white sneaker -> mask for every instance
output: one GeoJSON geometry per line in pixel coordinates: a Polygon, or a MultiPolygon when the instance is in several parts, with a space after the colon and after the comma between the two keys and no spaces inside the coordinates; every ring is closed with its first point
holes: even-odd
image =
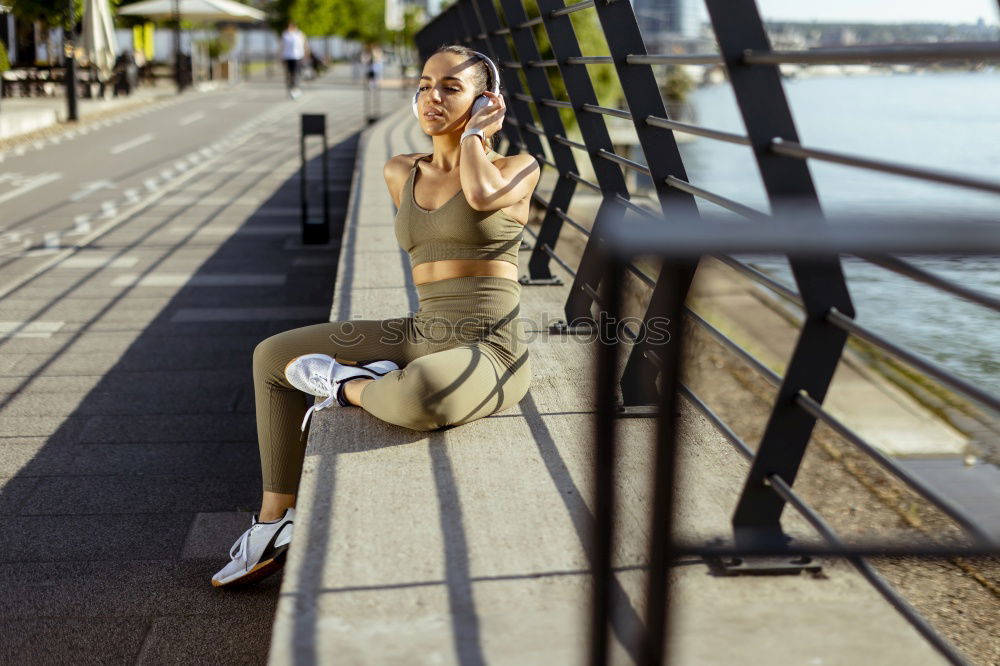
{"type": "Polygon", "coordinates": [[[293,534],[294,508],[288,508],[283,517],[275,521],[262,523],[257,521],[258,514],[253,514],[251,527],[240,536],[230,549],[231,562],[213,576],[211,585],[218,587],[247,583],[259,580],[273,574],[283,566],[286,553],[293,534]]]}
{"type": "Polygon", "coordinates": [[[338,361],[326,354],[306,354],[293,359],[286,365],[284,373],[286,378],[292,386],[308,394],[325,398],[322,402],[316,403],[307,410],[301,428],[303,432],[312,412],[324,409],[336,401],[341,407],[349,404],[343,394],[343,383],[351,379],[364,378],[376,379],[400,367],[394,362],[389,360],[363,361],[338,361]]]}

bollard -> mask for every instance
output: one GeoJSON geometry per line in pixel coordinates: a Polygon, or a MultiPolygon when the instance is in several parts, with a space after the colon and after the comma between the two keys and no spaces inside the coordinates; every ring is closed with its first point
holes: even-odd
{"type": "Polygon", "coordinates": [[[328,152],[325,119],[325,114],[301,114],[300,154],[301,158],[300,175],[301,218],[302,238],[302,244],[325,244],[329,242],[329,224],[330,218],[328,152]],[[321,218],[311,218],[309,214],[309,189],[307,179],[306,136],[322,136],[323,149],[321,157],[322,165],[322,179],[320,186],[323,202],[323,212],[321,218]]]}

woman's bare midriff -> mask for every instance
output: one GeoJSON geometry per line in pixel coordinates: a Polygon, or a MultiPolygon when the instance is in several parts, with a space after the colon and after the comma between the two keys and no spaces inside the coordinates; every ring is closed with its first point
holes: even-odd
{"type": "Polygon", "coordinates": [[[422,263],[413,267],[412,272],[414,284],[418,285],[450,278],[473,276],[489,276],[504,277],[516,281],[518,277],[518,267],[511,263],[503,260],[474,260],[458,259],[456,260],[442,260],[422,263]]]}

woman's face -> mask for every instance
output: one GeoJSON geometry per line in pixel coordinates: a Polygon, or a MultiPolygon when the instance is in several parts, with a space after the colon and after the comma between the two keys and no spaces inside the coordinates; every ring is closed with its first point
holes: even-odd
{"type": "Polygon", "coordinates": [[[432,136],[450,133],[463,130],[469,118],[469,111],[478,91],[472,83],[475,79],[475,68],[478,64],[478,59],[452,53],[439,53],[430,57],[425,63],[419,85],[418,107],[420,125],[424,132],[432,136]]]}

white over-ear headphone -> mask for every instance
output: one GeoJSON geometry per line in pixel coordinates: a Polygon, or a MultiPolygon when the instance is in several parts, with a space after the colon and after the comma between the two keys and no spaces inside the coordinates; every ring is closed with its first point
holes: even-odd
{"type": "MultiPolygon", "coordinates": [[[[472,52],[481,59],[485,61],[490,71],[490,81],[487,89],[494,94],[499,94],[500,90],[499,72],[497,67],[489,57],[478,51],[472,52]]],[[[490,99],[485,95],[480,95],[474,100],[470,114],[471,115],[490,104],[490,99]]],[[[418,90],[414,95],[412,101],[412,109],[415,117],[419,120],[420,114],[418,106],[418,102],[420,91],[418,90]]]]}

